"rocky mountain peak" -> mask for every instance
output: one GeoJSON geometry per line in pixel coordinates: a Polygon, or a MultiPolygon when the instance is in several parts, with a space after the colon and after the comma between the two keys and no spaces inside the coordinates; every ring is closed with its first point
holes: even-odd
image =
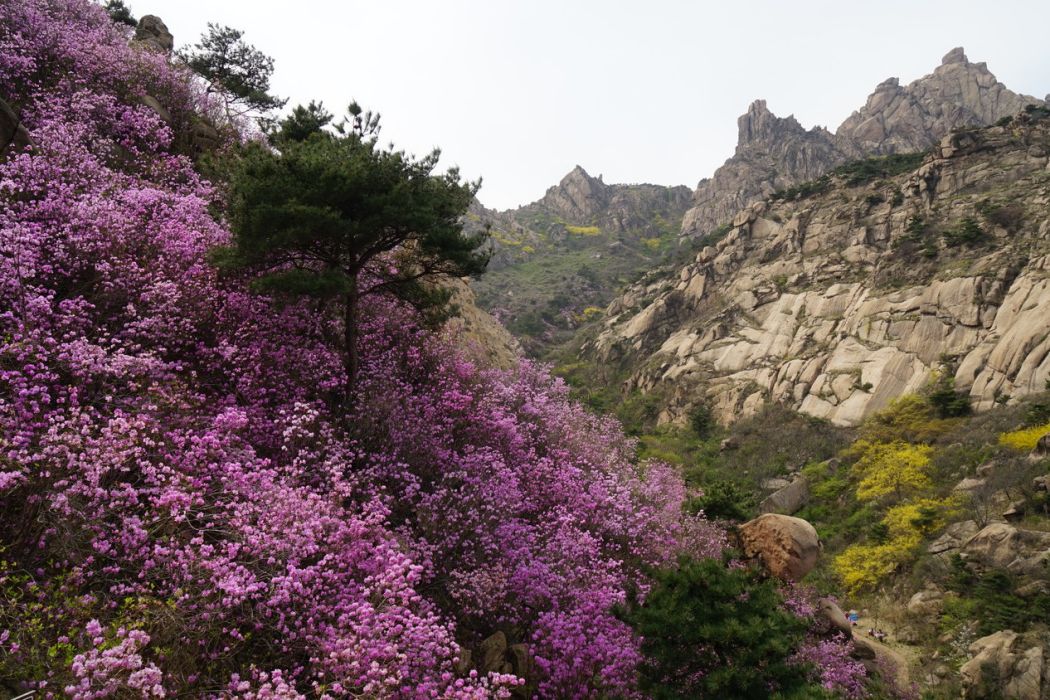
{"type": "Polygon", "coordinates": [[[847,118],[835,133],[842,149],[846,154],[869,155],[925,150],[954,128],[962,126],[982,126],[1018,112],[1028,105],[1042,102],[1036,98],[1011,92],[989,71],[985,63],[970,63],[962,47],[957,47],[948,52],[933,72],[901,88],[896,79],[882,83],[869,98],[864,106],[847,118]]]}
{"type": "Polygon", "coordinates": [[[592,177],[581,165],[576,165],[569,173],[562,178],[558,185],[550,187],[538,204],[547,209],[570,221],[587,220],[592,217],[606,206],[610,187],[599,178],[592,177]]]}
{"type": "Polygon", "coordinates": [[[947,65],[957,63],[967,64],[969,62],[963,47],[955,47],[942,57],[941,65],[947,65]]]}
{"type": "Polygon", "coordinates": [[[793,116],[782,118],[778,117],[769,110],[765,100],[759,99],[752,103],[745,114],[738,118],[738,150],[742,147],[755,142],[765,142],[782,137],[787,133],[802,133],[806,131],[793,116]]]}
{"type": "Polygon", "coordinates": [[[1012,92],[999,82],[983,62],[971,63],[961,46],[948,52],[933,72],[903,87],[895,76],[878,84],[863,106],[843,122],[833,134],[823,128],[805,129],[792,117],[778,118],[768,110],[765,100],[756,100],[738,120],[738,143],[735,154],[708,179],[700,181],[694,194],[694,206],[683,219],[682,235],[691,236],[705,234],[730,221],[739,210],[777,190],[816,178],[842,163],[870,156],[927,150],[954,128],[986,125],[1019,112],[1028,104],[1045,104],[1041,99],[1012,92]]]}

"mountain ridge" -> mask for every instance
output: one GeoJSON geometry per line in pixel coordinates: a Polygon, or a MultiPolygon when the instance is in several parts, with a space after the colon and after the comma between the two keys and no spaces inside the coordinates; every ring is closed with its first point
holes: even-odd
{"type": "Polygon", "coordinates": [[[1047,204],[1050,200],[1050,121],[1045,108],[1034,108],[1001,125],[949,133],[916,169],[885,177],[872,161],[799,188],[794,194],[757,202],[737,213],[726,236],[680,268],[654,271],[606,308],[607,320],[587,349],[598,364],[619,363],[628,370],[626,389],[664,393],[662,421],[681,422],[698,403],[709,404],[725,423],[753,412],[766,401],[785,402],[802,412],[851,426],[902,394],[922,388],[936,371],[947,371],[980,409],[1043,389],[1050,367],[1046,322],[1037,310],[1050,304],[1047,204]]]}
{"type": "Polygon", "coordinates": [[[820,176],[837,166],[862,157],[924,150],[933,146],[939,138],[955,127],[987,125],[1018,112],[1027,105],[1045,105],[1047,101],[1012,92],[992,75],[985,62],[971,63],[961,46],[948,52],[934,71],[902,87],[897,77],[881,81],[861,108],[855,111],[833,132],[819,125],[807,130],[792,116],[781,118],[770,112],[764,100],[755,100],[738,120],[738,142],[734,154],[709,177],[700,180],[694,192],[694,203],[683,219],[682,236],[693,237],[709,233],[730,220],[738,210],[774,192],[820,176]]]}

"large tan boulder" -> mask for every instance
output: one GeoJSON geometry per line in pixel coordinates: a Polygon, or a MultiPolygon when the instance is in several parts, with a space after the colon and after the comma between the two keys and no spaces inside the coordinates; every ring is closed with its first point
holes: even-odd
{"type": "Polygon", "coordinates": [[[912,614],[918,616],[926,616],[939,614],[943,606],[944,600],[944,593],[934,586],[930,586],[925,589],[914,594],[909,600],[907,604],[907,610],[912,614]]]}
{"type": "Polygon", "coordinates": [[[764,514],[740,526],[739,535],[741,546],[746,556],[760,559],[771,575],[786,580],[799,580],[815,567],[821,548],[819,538],[813,526],[803,519],[779,514],[764,514]]]}
{"type": "Polygon", "coordinates": [[[173,49],[174,43],[173,36],[164,22],[158,17],[154,15],[145,15],[138,21],[133,41],[137,44],[150,50],[166,53],[170,53],[173,49]]]}
{"type": "Polygon", "coordinates": [[[991,523],[979,531],[963,545],[961,554],[965,560],[996,568],[1004,569],[1017,574],[1033,574],[1042,572],[1050,561],[1050,533],[1034,530],[1021,529],[1006,523],[991,523]]]}

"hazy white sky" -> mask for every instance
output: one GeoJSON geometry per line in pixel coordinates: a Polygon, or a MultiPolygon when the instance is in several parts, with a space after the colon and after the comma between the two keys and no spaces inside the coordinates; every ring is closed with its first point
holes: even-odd
{"type": "Polygon", "coordinates": [[[127,0],[135,15],[158,14],[172,30],[178,47],[195,42],[210,20],[245,30],[245,39],[275,58],[274,92],[296,103],[321,98],[332,112],[341,112],[351,98],[383,114],[383,139],[420,155],[440,145],[444,164],[458,164],[466,177],[485,179],[479,198],[489,207],[508,208],[536,200],[576,164],[608,181],[695,185],[733,153],[737,118],[755,98],[765,98],[774,114],[794,114],[803,125],[837,127],[883,79],[896,75],[904,84],[931,71],[951,47],[964,46],[971,61],[983,61],[1010,89],[1043,98],[1050,90],[1050,3],[1045,0],[940,0],[689,2],[682,0],[519,0],[280,0],[127,0]]]}

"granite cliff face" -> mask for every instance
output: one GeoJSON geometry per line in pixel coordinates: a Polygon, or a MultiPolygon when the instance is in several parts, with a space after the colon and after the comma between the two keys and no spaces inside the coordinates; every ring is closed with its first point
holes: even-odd
{"type": "MultiPolygon", "coordinates": [[[[953,373],[958,388],[968,391],[979,410],[1044,388],[1050,376],[1050,123],[1044,108],[1030,109],[1000,126],[956,131],[944,137],[915,171],[883,177],[876,161],[826,177],[785,197],[753,204],[734,215],[729,233],[678,270],[653,271],[609,306],[604,327],[587,349],[598,362],[619,362],[628,372],[627,388],[664,395],[662,422],[681,422],[693,406],[705,402],[726,422],[756,410],[766,401],[777,401],[838,424],[855,424],[899,395],[922,387],[936,370],[953,373]]],[[[756,113],[757,130],[792,128],[756,113]]]]}
{"type": "Polygon", "coordinates": [[[739,133],[736,153],[709,178],[701,181],[694,194],[694,203],[683,219],[682,233],[686,236],[704,235],[727,223],[738,210],[775,192],[814,178],[843,163],[867,156],[927,150],[953,128],[988,125],[1016,113],[1029,104],[1045,104],[1041,99],[1013,93],[997,80],[984,63],[970,63],[961,47],[950,51],[933,72],[903,87],[895,77],[878,85],[864,106],[844,121],[833,134],[820,126],[806,131],[793,117],[779,118],[769,112],[764,101],[758,99],[738,121],[739,133]]]}

